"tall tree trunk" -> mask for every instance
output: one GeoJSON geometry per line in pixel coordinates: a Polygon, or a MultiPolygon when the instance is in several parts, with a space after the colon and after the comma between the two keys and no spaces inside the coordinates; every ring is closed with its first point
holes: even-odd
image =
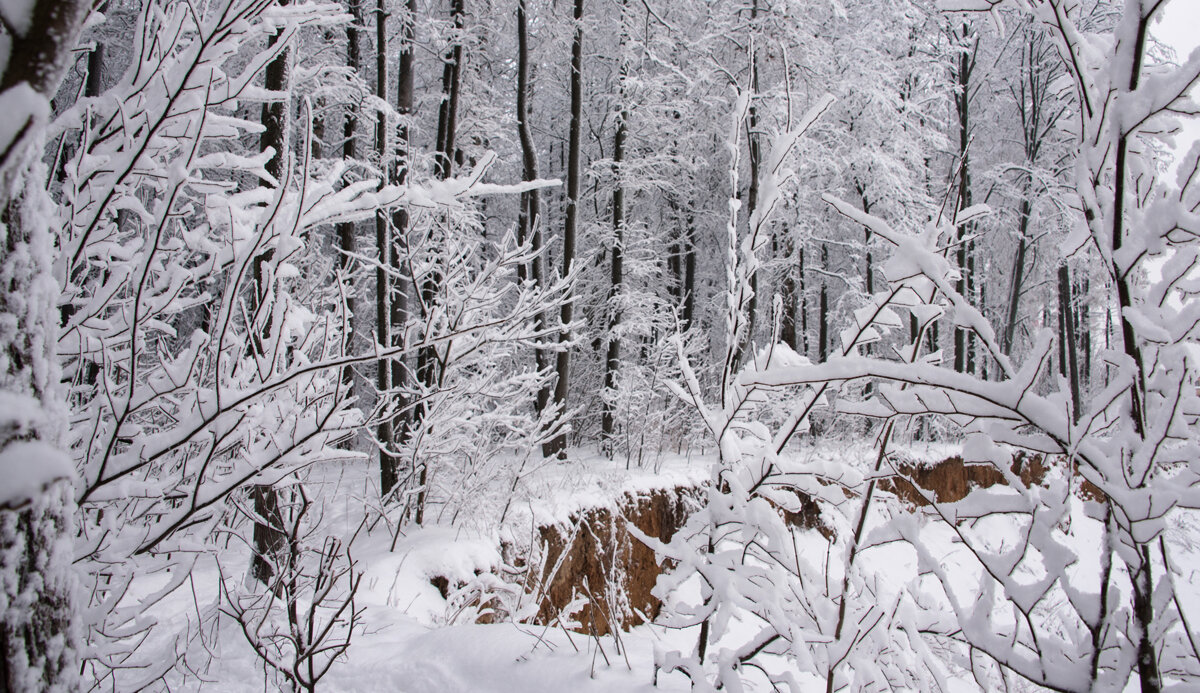
{"type": "Polygon", "coordinates": [[[1076,329],[1074,320],[1070,273],[1067,265],[1065,261],[1058,266],[1059,316],[1060,320],[1061,340],[1060,354],[1065,351],[1066,356],[1064,368],[1070,390],[1073,417],[1077,422],[1081,414],[1081,406],[1077,358],[1076,329]]]}
{"type": "MultiPolygon", "coordinates": [[[[962,46],[954,73],[956,85],[955,105],[958,118],[959,140],[959,181],[957,206],[960,211],[971,206],[970,131],[971,75],[975,65],[977,42],[967,51],[967,43],[971,38],[970,26],[964,22],[960,39],[962,46]]],[[[955,290],[964,297],[969,287],[968,243],[965,237],[973,231],[971,223],[957,226],[957,246],[956,257],[961,277],[956,281],[955,290]]],[[[954,327],[954,371],[963,372],[967,369],[968,332],[964,328],[954,327]]]]}
{"type": "Polygon", "coordinates": [[[1079,290],[1074,294],[1084,300],[1076,301],[1076,315],[1075,322],[1079,343],[1079,350],[1083,357],[1083,362],[1080,367],[1078,386],[1082,394],[1089,386],[1091,374],[1092,361],[1090,308],[1086,299],[1090,294],[1090,284],[1086,271],[1078,276],[1078,282],[1079,290]]]}
{"type": "MultiPolygon", "coordinates": [[[[1132,298],[1129,275],[1123,271],[1118,262],[1125,235],[1125,224],[1128,166],[1127,160],[1131,134],[1122,130],[1118,137],[1114,164],[1111,254],[1119,307],[1120,331],[1124,352],[1136,366],[1136,378],[1130,390],[1130,411],[1135,434],[1144,441],[1146,437],[1146,380],[1143,353],[1131,320],[1132,298]]],[[[1164,688],[1152,634],[1154,626],[1154,584],[1149,544],[1144,543],[1137,547],[1138,561],[1127,562],[1133,590],[1133,618],[1137,635],[1137,655],[1139,679],[1143,693],[1157,693],[1164,688]]],[[[1137,92],[1145,53],[1149,18],[1139,17],[1127,90],[1131,93],[1137,92]]],[[[1126,12],[1142,12],[1142,2],[1126,3],[1126,12]]]]}
{"type": "MultiPolygon", "coordinates": [[[[409,317],[409,282],[402,280],[410,217],[407,207],[399,207],[392,215],[392,246],[388,263],[393,272],[393,284],[390,288],[390,334],[392,346],[403,346],[409,317]]],[[[414,105],[414,92],[416,0],[407,0],[401,19],[400,33],[401,41],[398,63],[396,110],[402,120],[412,114],[414,105]]],[[[409,384],[409,370],[402,355],[391,362],[391,385],[396,394],[398,415],[392,421],[392,436],[398,447],[408,442],[412,431],[412,416],[406,394],[409,384]]],[[[397,136],[392,182],[397,185],[404,185],[408,180],[410,164],[409,130],[407,123],[402,121],[397,136]]],[[[397,458],[396,467],[401,464],[397,458]]]]}
{"type": "Polygon", "coordinates": [[[798,255],[798,267],[797,269],[800,319],[800,353],[806,357],[809,357],[809,339],[806,282],[805,277],[805,254],[802,242],[798,255]]]}
{"type": "MultiPolygon", "coordinates": [[[[359,30],[362,23],[362,0],[347,0],[347,9],[352,18],[346,29],[347,47],[347,68],[357,74],[362,70],[361,48],[359,30]]],[[[343,222],[336,225],[338,254],[337,259],[337,267],[340,279],[346,277],[350,270],[353,256],[357,252],[356,227],[355,222],[343,222]]],[[[358,115],[357,106],[351,104],[346,106],[343,128],[343,138],[342,155],[344,160],[351,161],[357,158],[357,131],[358,115]]],[[[349,398],[354,396],[354,368],[347,366],[342,369],[341,376],[349,398]]],[[[346,310],[352,315],[351,334],[347,340],[348,345],[354,334],[353,324],[357,303],[354,287],[345,298],[346,310]]],[[[349,179],[344,179],[343,184],[349,184],[349,179]]]]}
{"type": "MultiPolygon", "coordinates": [[[[531,91],[528,40],[527,0],[518,0],[517,15],[518,59],[518,78],[516,102],[518,132],[522,153],[523,180],[532,181],[538,179],[538,159],[529,121],[530,115],[529,96],[531,91]]],[[[541,255],[542,245],[540,210],[540,190],[534,189],[521,194],[518,224],[518,241],[523,243],[528,239],[535,256],[529,266],[528,275],[537,289],[544,286],[544,259],[541,255]]],[[[546,408],[551,398],[551,386],[547,383],[539,388],[535,404],[535,412],[540,415],[546,408]]],[[[547,370],[550,360],[548,352],[539,348],[535,353],[535,363],[539,372],[547,370]]],[[[546,328],[546,314],[540,311],[536,315],[536,329],[540,332],[546,328]]],[[[518,268],[518,278],[523,282],[525,269],[523,265],[518,268]]]]}
{"type": "MultiPolygon", "coordinates": [[[[253,533],[254,556],[252,562],[252,575],[264,584],[270,584],[274,571],[275,561],[270,558],[284,549],[286,539],[276,489],[270,485],[255,484],[251,487],[250,494],[255,514],[253,533]]],[[[288,102],[275,101],[263,104],[261,118],[263,129],[260,138],[260,151],[274,150],[274,154],[264,168],[280,185],[283,181],[287,130],[288,102]]],[[[290,55],[290,50],[284,49],[266,66],[264,87],[267,91],[278,92],[286,90],[290,55]]],[[[263,305],[273,288],[263,273],[263,268],[269,257],[269,251],[254,259],[252,292],[256,298],[255,309],[250,312],[252,316],[258,313],[257,307],[263,305]]],[[[261,354],[261,335],[255,333],[252,337],[258,345],[261,354]]],[[[272,35],[268,40],[268,46],[278,41],[278,35],[272,35]]],[[[287,4],[289,0],[280,0],[281,5],[287,4]]]]}
{"type": "MultiPolygon", "coordinates": [[[[757,98],[760,91],[757,47],[755,42],[758,31],[758,0],[753,0],[751,7],[751,90],[747,122],[748,162],[750,177],[746,208],[747,219],[752,219],[757,208],[760,184],[761,153],[758,132],[757,98]]],[[[737,346],[736,360],[740,362],[752,347],[758,309],[759,277],[756,270],[749,277],[750,295],[747,305],[746,327],[742,343],[737,346]]]]}
{"type": "MultiPolygon", "coordinates": [[[[780,339],[795,351],[799,352],[799,345],[796,326],[797,308],[797,291],[796,280],[797,272],[802,268],[789,264],[785,268],[781,286],[782,300],[782,314],[780,330],[780,339]]],[[[784,256],[789,259],[795,254],[794,240],[785,228],[783,251],[784,256]]]]}
{"type": "MultiPolygon", "coordinates": [[[[828,356],[828,331],[829,323],[828,314],[827,281],[822,281],[819,298],[818,353],[818,362],[822,363],[826,361],[828,356]]],[[[823,268],[828,267],[828,257],[827,246],[822,245],[821,252],[821,263],[823,268]]]]}
{"type": "Polygon", "coordinates": [[[609,306],[610,314],[604,376],[604,395],[602,399],[602,445],[610,460],[614,453],[616,428],[614,414],[621,346],[618,332],[622,318],[619,303],[621,299],[623,277],[623,249],[625,225],[625,193],[623,164],[625,156],[628,114],[626,101],[625,84],[628,74],[628,65],[624,53],[627,36],[626,26],[627,0],[621,0],[622,31],[618,49],[622,55],[621,59],[619,97],[622,109],[618,112],[614,138],[613,165],[615,185],[612,197],[612,224],[614,239],[611,255],[611,266],[609,296],[609,306]]]}
{"type": "MultiPolygon", "coordinates": [[[[465,9],[463,0],[452,0],[451,11],[454,33],[452,44],[443,66],[442,87],[442,101],[439,108],[437,147],[435,154],[435,174],[440,181],[451,177],[455,163],[457,116],[460,95],[461,69],[463,54],[462,36],[465,25],[465,9]]],[[[426,393],[435,391],[442,381],[443,367],[436,347],[424,347],[417,352],[417,378],[426,393]]],[[[433,307],[441,287],[441,260],[436,239],[431,239],[432,251],[435,255],[432,268],[424,276],[420,290],[422,304],[427,310],[433,307]]],[[[418,488],[415,516],[417,524],[423,523],[428,469],[424,462],[418,460],[414,451],[414,463],[418,488]]],[[[412,426],[415,430],[424,423],[428,412],[428,405],[423,403],[414,408],[412,426]]]]}
{"type": "MultiPolygon", "coordinates": [[[[874,294],[873,257],[871,250],[872,233],[869,227],[864,226],[864,290],[868,299],[874,294]]],[[[870,201],[866,194],[865,186],[856,181],[856,186],[861,202],[863,211],[866,215],[871,213],[870,201]]],[[[864,397],[869,396],[872,391],[873,384],[869,381],[864,386],[864,397]]],[[[873,344],[869,343],[863,346],[863,354],[869,354],[873,353],[873,344]]]]}
{"type": "Polygon", "coordinates": [[[439,179],[444,180],[450,177],[455,157],[455,143],[457,115],[459,100],[459,88],[463,51],[462,36],[465,18],[464,0],[452,0],[451,13],[455,33],[451,49],[444,62],[442,81],[443,98],[439,108],[439,114],[435,163],[435,173],[439,179]]]}
{"type": "Polygon", "coordinates": [[[0,58],[0,105],[8,109],[0,144],[0,311],[0,398],[21,404],[0,409],[0,477],[37,472],[39,482],[23,493],[0,482],[0,604],[5,604],[0,622],[0,689],[6,693],[34,693],[45,690],[75,690],[78,686],[79,621],[75,595],[72,547],[76,509],[70,457],[61,449],[66,420],[66,398],[56,357],[58,288],[52,274],[55,257],[54,236],[44,212],[47,170],[40,160],[50,102],[67,67],[77,35],[91,4],[82,0],[36,0],[27,4],[26,26],[6,25],[7,48],[0,58]]]}
{"type": "Polygon", "coordinates": [[[1018,314],[1020,297],[1023,291],[1024,275],[1027,251],[1027,234],[1032,205],[1029,196],[1031,191],[1027,190],[1021,202],[1019,212],[1018,244],[1013,264],[1009,294],[1009,302],[1001,346],[1003,351],[1007,355],[1011,354],[1014,341],[1018,314]]]}
{"type": "MultiPolygon", "coordinates": [[[[376,282],[376,342],[385,348],[391,344],[391,283],[387,268],[392,265],[393,246],[387,213],[380,209],[375,216],[375,238],[377,250],[376,282]]],[[[377,440],[379,447],[380,487],[382,496],[386,501],[398,484],[400,459],[396,453],[394,429],[392,419],[385,416],[377,425],[377,440]]],[[[376,95],[381,102],[387,102],[387,16],[385,0],[376,0],[376,95]]],[[[389,170],[386,116],[381,109],[377,114],[375,142],[381,168],[389,170]]],[[[394,364],[388,358],[377,361],[377,387],[380,397],[388,399],[391,386],[391,369],[394,364]]]]}
{"type": "MultiPolygon", "coordinates": [[[[575,31],[572,46],[570,89],[571,111],[568,143],[567,194],[562,254],[562,277],[570,274],[574,257],[578,219],[580,190],[582,107],[583,0],[574,0],[575,31]]],[[[561,350],[557,353],[556,366],[557,378],[554,391],[554,402],[560,417],[565,416],[569,386],[570,352],[566,346],[570,339],[569,325],[573,318],[573,302],[565,299],[560,310],[560,319],[562,326],[560,337],[561,350]]],[[[563,430],[543,446],[543,454],[547,457],[554,455],[565,458],[566,434],[563,430]]]]}
{"type": "Polygon", "coordinates": [[[689,211],[686,215],[685,223],[684,278],[683,290],[684,298],[682,322],[684,329],[688,329],[693,325],[696,288],[695,278],[696,274],[696,248],[695,221],[693,213],[689,211]]]}
{"type": "MultiPolygon", "coordinates": [[[[986,309],[979,296],[979,288],[976,281],[977,274],[976,269],[976,261],[975,244],[973,240],[968,239],[965,245],[967,258],[965,277],[966,287],[966,298],[971,305],[979,307],[981,313],[986,313],[986,309]]],[[[965,372],[975,374],[976,370],[975,349],[977,343],[974,331],[967,331],[965,338],[966,355],[964,367],[965,372]]]]}

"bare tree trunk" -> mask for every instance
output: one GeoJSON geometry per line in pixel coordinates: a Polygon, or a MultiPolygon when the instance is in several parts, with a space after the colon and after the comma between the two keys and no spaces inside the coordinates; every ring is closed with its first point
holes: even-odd
{"type": "MultiPolygon", "coordinates": [[[[391,284],[387,269],[391,265],[393,248],[387,213],[381,209],[375,215],[375,238],[377,251],[376,284],[376,342],[385,347],[391,344],[391,284]]],[[[391,418],[383,417],[376,428],[379,448],[380,486],[382,498],[387,499],[399,482],[399,459],[396,454],[394,430],[391,418]]],[[[376,0],[376,96],[383,102],[387,102],[387,16],[385,0],[376,0]]],[[[381,110],[377,115],[375,144],[382,168],[387,170],[388,162],[387,124],[385,115],[381,110]]],[[[377,387],[380,398],[388,398],[391,385],[391,370],[393,363],[387,359],[377,361],[377,387]]]]}
{"type": "MultiPolygon", "coordinates": [[[[760,184],[761,153],[758,132],[757,98],[760,88],[757,50],[754,41],[758,28],[758,0],[753,0],[751,7],[751,30],[752,38],[751,65],[751,90],[747,123],[748,161],[750,180],[747,196],[746,213],[747,219],[752,219],[757,207],[760,184]]],[[[747,319],[743,341],[737,347],[736,361],[741,362],[747,352],[752,346],[758,311],[759,275],[756,270],[749,278],[750,296],[747,305],[747,319]]]]}
{"type": "MultiPolygon", "coordinates": [[[[802,259],[799,266],[794,266],[790,264],[785,267],[781,290],[782,296],[782,314],[780,330],[780,339],[795,351],[799,352],[799,345],[796,326],[797,308],[797,273],[802,271],[802,259]]],[[[785,229],[785,236],[783,248],[783,253],[786,258],[791,258],[795,252],[794,241],[789,232],[785,229]]]]}
{"type": "Polygon", "coordinates": [[[800,318],[800,353],[806,357],[809,357],[809,337],[806,284],[805,275],[805,251],[802,243],[798,253],[798,270],[797,268],[800,318]]]}
{"type": "MultiPolygon", "coordinates": [[[[818,354],[818,362],[822,363],[826,361],[828,356],[828,314],[827,281],[822,281],[819,297],[818,354]]],[[[822,245],[821,252],[821,263],[823,267],[828,267],[828,257],[827,246],[822,245]]]]}
{"type": "Polygon", "coordinates": [[[439,107],[439,114],[435,163],[435,173],[439,179],[445,180],[450,177],[454,161],[457,112],[459,100],[459,88],[463,50],[461,34],[463,30],[465,18],[464,0],[452,0],[451,12],[455,33],[452,46],[443,66],[442,86],[443,90],[443,99],[439,107]]]}
{"type": "MultiPolygon", "coordinates": [[[[1145,406],[1146,384],[1143,354],[1130,318],[1132,302],[1129,276],[1121,270],[1117,262],[1125,235],[1126,177],[1129,173],[1127,161],[1129,146],[1129,133],[1122,131],[1117,140],[1113,185],[1112,240],[1113,275],[1116,282],[1123,351],[1136,365],[1136,380],[1130,389],[1132,418],[1136,435],[1144,440],[1146,436],[1145,406]]],[[[1139,562],[1128,565],[1133,589],[1133,613],[1137,636],[1139,679],[1143,693],[1157,693],[1163,689],[1162,678],[1151,632],[1154,625],[1153,583],[1149,544],[1143,544],[1138,547],[1139,562]]],[[[1136,92],[1139,86],[1148,30],[1148,17],[1139,18],[1128,88],[1129,93],[1136,92]]],[[[1141,1],[1126,4],[1126,11],[1142,12],[1141,1]]]]}
{"type": "MultiPolygon", "coordinates": [[[[452,175],[455,162],[455,144],[463,52],[462,34],[465,23],[464,0],[452,0],[451,13],[455,32],[452,45],[444,63],[442,81],[443,98],[439,109],[435,174],[440,180],[446,180],[452,175]]],[[[423,347],[417,353],[417,378],[425,392],[435,391],[442,381],[442,367],[436,347],[423,347]]],[[[433,306],[441,287],[440,258],[435,258],[433,267],[427,273],[420,288],[422,305],[427,309],[433,306]]],[[[414,451],[414,463],[418,489],[415,516],[417,524],[423,523],[428,471],[427,464],[418,460],[414,451]]],[[[423,403],[415,408],[412,415],[412,429],[416,429],[424,422],[428,412],[427,405],[423,403]]],[[[434,253],[439,252],[434,242],[434,253]]]]}
{"type": "Polygon", "coordinates": [[[1019,301],[1023,288],[1027,249],[1027,236],[1029,219],[1031,212],[1030,193],[1027,189],[1025,197],[1021,201],[1019,213],[1019,229],[1018,246],[1014,257],[1009,296],[1009,302],[1001,346],[1003,351],[1006,355],[1010,355],[1015,338],[1016,325],[1019,312],[1019,301]]]}
{"type": "MultiPolygon", "coordinates": [[[[531,87],[529,81],[528,21],[526,5],[527,0],[518,0],[517,15],[518,59],[518,80],[516,101],[518,132],[522,151],[523,179],[528,182],[538,178],[538,160],[529,120],[530,115],[529,98],[531,87]]],[[[544,285],[543,259],[540,254],[542,244],[539,190],[535,189],[521,194],[521,206],[518,221],[518,241],[524,243],[528,237],[535,256],[528,269],[529,277],[537,288],[544,285]]],[[[535,404],[535,412],[540,415],[548,405],[552,393],[548,383],[539,388],[535,404]]],[[[549,353],[539,348],[535,353],[535,362],[539,373],[549,367],[549,353]]],[[[536,319],[536,327],[539,332],[545,328],[546,322],[545,313],[538,311],[536,319]]],[[[518,279],[524,282],[524,265],[518,268],[518,279]]]]}
{"type": "MultiPolygon", "coordinates": [[[[967,257],[965,277],[965,295],[970,304],[979,307],[981,312],[985,312],[986,308],[979,297],[979,288],[976,281],[977,274],[976,264],[975,241],[967,240],[965,247],[967,257]]],[[[966,331],[965,336],[966,358],[964,366],[965,372],[973,374],[977,372],[975,358],[976,339],[974,331],[966,331]]],[[[968,231],[974,232],[974,224],[968,231]]]]}
{"type": "MultiPolygon", "coordinates": [[[[392,214],[392,242],[389,265],[393,271],[393,285],[390,289],[390,334],[392,346],[403,346],[409,314],[409,284],[398,277],[403,275],[403,252],[407,247],[407,236],[410,219],[407,207],[400,207],[392,214]]],[[[417,9],[415,0],[407,0],[400,27],[401,43],[398,64],[396,109],[400,117],[404,118],[412,114],[414,102],[414,76],[415,58],[414,33],[417,9]]],[[[412,429],[412,416],[405,393],[409,383],[409,370],[402,355],[391,362],[391,386],[396,393],[398,416],[392,420],[392,436],[398,447],[408,442],[412,429]]],[[[395,185],[402,185],[407,181],[410,167],[409,134],[407,124],[402,122],[398,134],[392,180],[395,185]]],[[[399,469],[400,459],[395,464],[399,469]]]]}
{"type": "MultiPolygon", "coordinates": [[[[623,278],[623,248],[625,224],[625,195],[623,163],[625,155],[628,113],[626,109],[625,82],[628,75],[628,65],[622,57],[619,93],[621,108],[618,114],[614,139],[613,164],[615,183],[612,199],[612,223],[614,238],[612,251],[609,296],[610,318],[608,328],[608,342],[605,361],[604,380],[605,395],[602,399],[602,445],[611,460],[615,446],[615,418],[614,413],[621,345],[617,331],[621,322],[621,313],[618,303],[621,297],[623,278]]],[[[622,19],[621,54],[626,42],[625,15],[627,8],[627,0],[621,0],[622,19]]]]}
{"type": "MultiPolygon", "coordinates": [[[[285,537],[279,515],[277,492],[273,486],[256,484],[251,487],[250,494],[256,518],[253,529],[254,555],[251,568],[253,576],[264,584],[270,584],[275,562],[270,558],[284,548],[285,537]]],[[[264,168],[281,185],[284,174],[288,104],[279,100],[263,104],[261,118],[264,129],[260,137],[260,151],[274,150],[274,154],[264,168]]],[[[285,49],[266,66],[264,86],[267,91],[279,92],[285,90],[287,83],[290,51],[285,49]]],[[[269,252],[254,258],[252,291],[256,307],[263,304],[272,288],[263,275],[263,267],[269,256],[269,252]]],[[[252,334],[253,343],[257,343],[261,353],[261,335],[252,334]]],[[[268,45],[274,44],[279,38],[273,34],[268,40],[268,45]]],[[[287,4],[288,0],[279,0],[281,5],[287,4]]],[[[251,310],[251,316],[255,315],[258,310],[251,310]]]]}
{"type": "MultiPolygon", "coordinates": [[[[575,29],[572,48],[570,89],[571,93],[571,115],[569,131],[567,178],[567,194],[562,256],[562,277],[570,274],[574,257],[578,219],[580,190],[582,107],[583,0],[574,0],[575,29]]],[[[556,362],[557,379],[554,392],[554,402],[559,411],[559,416],[565,416],[569,386],[570,352],[565,346],[570,339],[569,325],[573,318],[573,302],[565,299],[560,310],[560,320],[563,327],[560,337],[560,344],[563,348],[558,352],[556,362]]],[[[547,457],[554,455],[564,458],[567,441],[565,432],[560,432],[543,446],[543,454],[547,457]]]]}
{"type": "Polygon", "coordinates": [[[1090,382],[1092,363],[1090,307],[1086,299],[1090,294],[1090,284],[1086,271],[1078,277],[1079,289],[1075,294],[1083,300],[1076,300],[1076,312],[1075,323],[1079,341],[1079,350],[1083,357],[1079,375],[1079,386],[1081,394],[1087,390],[1090,382]]]}
{"type": "Polygon", "coordinates": [[[1081,414],[1081,405],[1078,372],[1076,334],[1072,304],[1070,271],[1065,261],[1058,266],[1058,282],[1060,325],[1062,337],[1060,354],[1065,350],[1066,358],[1066,371],[1071,397],[1073,417],[1077,422],[1081,414]]]}
{"type": "Polygon", "coordinates": [[[683,313],[682,319],[683,329],[688,329],[693,325],[695,301],[696,246],[694,216],[689,210],[686,216],[685,224],[684,279],[683,292],[684,296],[683,313]]]}
{"type": "MultiPolygon", "coordinates": [[[[4,473],[12,466],[40,470],[43,483],[25,495],[0,490],[0,603],[7,605],[0,621],[0,691],[18,693],[77,689],[79,676],[78,651],[79,634],[72,555],[76,506],[69,457],[59,448],[65,427],[65,396],[54,351],[57,339],[53,233],[42,210],[46,185],[46,169],[40,162],[46,123],[34,107],[22,123],[10,112],[0,142],[0,272],[5,278],[0,290],[0,397],[23,403],[20,411],[10,406],[0,413],[0,457],[5,458],[4,473]],[[50,474],[52,463],[61,469],[61,474],[50,474]]],[[[29,89],[44,105],[54,96],[91,3],[80,0],[36,0],[28,5],[27,24],[21,28],[6,24],[7,47],[0,59],[0,103],[11,104],[13,98],[29,103],[29,89]]]]}
{"type": "MultiPolygon", "coordinates": [[[[977,42],[973,42],[971,50],[961,50],[954,73],[956,84],[955,105],[958,118],[959,134],[959,162],[958,210],[964,210],[972,205],[969,151],[970,133],[971,74],[975,66],[977,42]]],[[[956,257],[961,275],[954,288],[961,295],[965,295],[969,288],[968,244],[966,238],[973,230],[971,223],[957,226],[957,246],[956,257]]],[[[954,371],[963,372],[968,368],[967,346],[968,332],[958,326],[954,330],[954,371]]],[[[960,39],[965,44],[970,38],[970,26],[964,22],[960,39]]]]}
{"type": "MultiPolygon", "coordinates": [[[[362,21],[361,0],[347,0],[347,9],[353,19],[346,27],[347,47],[347,67],[355,73],[360,73],[362,66],[361,49],[359,31],[362,21]]],[[[355,222],[343,222],[336,225],[338,254],[337,267],[340,276],[344,277],[350,271],[353,255],[357,252],[356,227],[355,222]]],[[[357,107],[351,104],[346,107],[343,128],[343,142],[342,153],[343,159],[348,161],[357,158],[357,132],[358,116],[357,107]]],[[[354,369],[347,365],[342,371],[341,376],[349,398],[354,396],[354,369]]],[[[357,303],[354,288],[345,297],[347,311],[354,317],[357,303]]],[[[353,321],[350,335],[347,340],[353,339],[353,321]]],[[[350,180],[344,180],[343,184],[348,184],[350,180]]]]}

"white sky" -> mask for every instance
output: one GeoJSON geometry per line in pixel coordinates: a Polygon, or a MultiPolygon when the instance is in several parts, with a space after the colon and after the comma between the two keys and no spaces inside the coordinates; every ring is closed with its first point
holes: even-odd
{"type": "MultiPolygon", "coordinates": [[[[1151,31],[1156,38],[1174,47],[1180,62],[1186,59],[1194,49],[1200,46],[1200,0],[1169,0],[1160,11],[1161,21],[1152,24],[1151,31]]],[[[1200,138],[1200,118],[1185,119],[1183,134],[1177,138],[1177,150],[1180,156],[1188,150],[1193,142],[1200,138]]]]}

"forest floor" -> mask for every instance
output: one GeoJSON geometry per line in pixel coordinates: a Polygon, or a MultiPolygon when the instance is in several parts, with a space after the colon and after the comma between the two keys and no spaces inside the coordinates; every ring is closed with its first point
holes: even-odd
{"type": "MultiPolygon", "coordinates": [[[[654,622],[605,636],[571,631],[559,624],[537,625],[491,615],[492,609],[531,616],[538,609],[512,572],[514,554],[528,554],[540,527],[567,524],[578,512],[597,507],[615,508],[622,498],[664,489],[699,488],[709,478],[712,455],[668,455],[643,467],[626,468],[625,460],[608,461],[594,450],[574,450],[567,463],[553,463],[531,470],[521,480],[515,500],[497,505],[508,493],[481,493],[460,501],[456,512],[432,512],[424,527],[407,528],[399,537],[381,523],[359,534],[352,553],[363,578],[355,606],[363,609],[362,629],[355,634],[347,655],[336,663],[316,688],[328,691],[394,691],[398,693],[688,691],[688,681],[680,674],[663,675],[654,670],[655,650],[693,650],[697,629],[669,629],[654,622]],[[481,608],[481,593],[495,597],[481,608]]],[[[220,618],[199,643],[189,646],[187,659],[200,678],[183,682],[183,688],[240,692],[277,690],[279,679],[266,672],[232,619],[220,618]]],[[[1194,545],[1200,518],[1180,515],[1167,536],[1173,549],[1184,611],[1200,618],[1200,546],[1194,545]]],[[[157,618],[201,620],[206,595],[215,595],[219,572],[215,564],[193,569],[193,590],[180,590],[156,609],[157,618]]],[[[331,512],[332,531],[352,530],[361,521],[363,504],[353,498],[368,488],[370,470],[364,465],[337,473],[337,497],[347,496],[343,513],[331,512]]],[[[864,560],[881,568],[877,573],[897,587],[916,576],[916,555],[896,544],[866,551],[864,560]]],[[[799,454],[862,466],[874,453],[868,443],[840,443],[802,450],[799,454]]],[[[1086,518],[1081,500],[1073,499],[1071,532],[1082,548],[1100,540],[1099,524],[1086,518]]],[[[905,450],[910,458],[934,463],[954,453],[947,445],[922,445],[905,450]]],[[[828,543],[815,529],[799,533],[806,550],[830,563],[828,543]]],[[[231,549],[221,560],[227,575],[248,571],[248,552],[231,549]]],[[[1080,550],[1075,570],[1099,575],[1096,553],[1080,550]]],[[[965,673],[945,671],[952,690],[979,690],[965,673]]],[[[941,552],[950,568],[959,560],[949,530],[941,537],[941,552]]],[[[963,559],[963,594],[970,592],[975,573],[963,559]]],[[[872,513],[871,524],[889,521],[883,505],[872,513]]],[[[827,564],[827,577],[838,580],[839,567],[827,564]]]]}

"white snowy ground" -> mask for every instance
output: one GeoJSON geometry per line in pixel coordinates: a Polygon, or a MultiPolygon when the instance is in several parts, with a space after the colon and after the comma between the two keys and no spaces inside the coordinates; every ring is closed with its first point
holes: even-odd
{"type": "MultiPolygon", "coordinates": [[[[575,451],[569,464],[549,464],[528,474],[499,527],[494,521],[502,510],[489,506],[489,493],[467,514],[459,513],[454,527],[448,521],[399,536],[392,551],[392,535],[382,526],[354,543],[354,557],[365,570],[358,605],[365,608],[364,629],[355,635],[347,657],[337,663],[317,688],[326,691],[393,691],[397,693],[581,693],[689,690],[683,675],[660,675],[655,689],[654,649],[690,651],[697,634],[648,624],[619,635],[596,638],[549,627],[507,623],[473,624],[475,613],[443,598],[429,579],[437,574],[469,583],[481,573],[485,578],[502,563],[500,542],[527,545],[536,526],[565,520],[578,509],[618,503],[624,493],[699,484],[710,475],[708,456],[666,457],[654,468],[626,470],[623,461],[610,462],[591,451],[575,451]]],[[[236,625],[225,618],[218,631],[206,633],[205,643],[211,659],[193,646],[187,658],[203,680],[172,681],[186,689],[239,692],[276,690],[280,683],[274,674],[266,675],[236,625]]],[[[1182,519],[1169,535],[1177,565],[1180,597],[1194,627],[1200,618],[1200,527],[1195,519],[1182,519]]],[[[898,545],[864,552],[862,560],[887,565],[887,572],[905,581],[915,572],[916,560],[911,549],[898,545]]],[[[182,590],[156,614],[162,620],[194,618],[207,598],[182,590]]],[[[871,459],[872,449],[865,443],[804,450],[799,454],[832,460],[871,459]]],[[[196,594],[216,595],[216,568],[200,565],[193,574],[196,594]]],[[[945,445],[908,450],[916,458],[940,461],[956,451],[945,445]]],[[[1095,553],[1080,552],[1078,569],[1082,575],[1099,573],[1095,553]]],[[[973,682],[951,676],[952,690],[978,690],[973,682]]],[[[813,552],[824,552],[824,541],[813,531],[813,552]]],[[[1090,530],[1079,527],[1083,545],[1099,538],[1082,534],[1090,530]]],[[[971,569],[963,573],[965,586],[973,580],[971,569]]],[[[222,558],[227,563],[238,559],[246,566],[246,556],[222,558]]],[[[352,497],[343,507],[354,508],[352,497]]]]}

